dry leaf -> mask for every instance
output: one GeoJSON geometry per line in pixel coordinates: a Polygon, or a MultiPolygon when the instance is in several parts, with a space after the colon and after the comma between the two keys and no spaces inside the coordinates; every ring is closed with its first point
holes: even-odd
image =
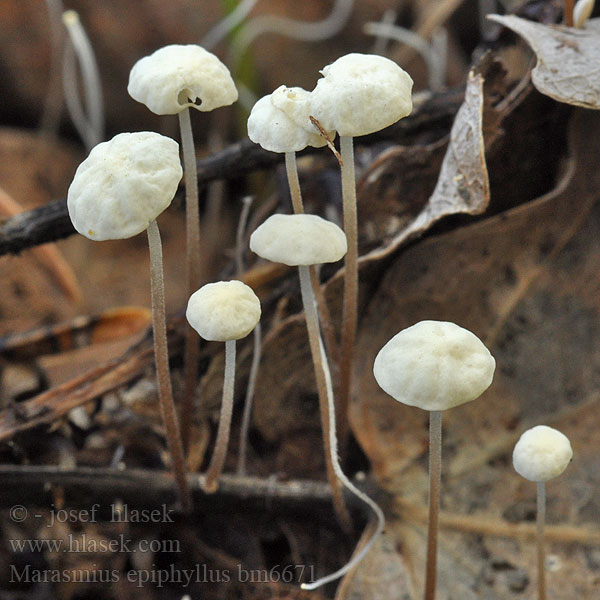
{"type": "MultiPolygon", "coordinates": [[[[385,532],[376,541],[362,562],[344,578],[336,593],[335,600],[359,600],[367,598],[371,600],[388,600],[390,596],[390,590],[393,590],[393,597],[398,600],[411,600],[414,596],[411,584],[411,579],[403,552],[403,541],[396,528],[387,525],[385,532]]],[[[371,533],[369,528],[365,533],[371,533]]]]}
{"type": "MultiPolygon", "coordinates": [[[[505,520],[523,521],[530,514],[524,509],[535,502],[535,486],[519,477],[510,466],[510,453],[517,435],[528,427],[542,422],[557,427],[572,439],[576,458],[564,475],[549,485],[549,523],[570,525],[596,533],[600,502],[595,491],[600,483],[599,434],[591,416],[597,410],[600,363],[600,296],[599,292],[600,248],[598,234],[600,173],[595,165],[600,143],[600,119],[596,113],[580,110],[575,113],[569,134],[570,154],[566,172],[552,191],[538,199],[484,221],[417,243],[398,255],[379,284],[361,323],[355,375],[357,387],[350,413],[353,430],[372,463],[376,476],[388,491],[419,506],[427,502],[427,413],[395,402],[378,388],[371,371],[376,352],[399,330],[425,318],[451,320],[472,330],[484,340],[498,361],[495,381],[482,399],[444,413],[444,481],[441,506],[448,512],[505,520]]],[[[507,541],[482,529],[480,538],[464,535],[465,528],[456,534],[443,531],[440,542],[440,597],[509,599],[523,586],[528,594],[535,577],[535,551],[532,542],[507,541]]],[[[593,597],[597,591],[586,556],[590,550],[582,542],[567,547],[554,541],[549,552],[558,555],[561,569],[549,575],[549,590],[562,581],[560,598],[593,597]]],[[[421,589],[421,563],[425,542],[425,531],[413,524],[406,526],[406,557],[415,556],[416,588],[421,589]]]]}
{"type": "Polygon", "coordinates": [[[554,25],[543,25],[512,15],[507,16],[489,15],[490,19],[503,25],[522,36],[536,53],[538,62],[532,72],[532,82],[539,91],[558,101],[587,108],[600,109],[600,71],[598,64],[600,53],[600,19],[589,20],[583,29],[554,25]]]}
{"type": "Polygon", "coordinates": [[[485,159],[485,149],[482,131],[483,113],[483,77],[471,70],[468,79],[464,101],[456,116],[450,135],[450,140],[435,189],[427,204],[412,222],[392,239],[384,248],[375,249],[362,259],[366,260],[380,258],[429,228],[442,217],[458,213],[479,214],[485,211],[490,199],[488,177],[485,159]]]}

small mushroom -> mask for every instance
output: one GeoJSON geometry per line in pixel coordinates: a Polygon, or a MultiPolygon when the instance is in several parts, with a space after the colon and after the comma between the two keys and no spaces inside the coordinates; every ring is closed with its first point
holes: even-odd
{"type": "Polygon", "coordinates": [[[315,296],[309,272],[309,265],[336,262],[343,257],[347,248],[345,234],[338,226],[317,216],[305,214],[285,215],[277,214],[270,217],[254,231],[250,239],[250,249],[263,258],[291,266],[298,266],[301,292],[318,392],[328,478],[332,491],[334,506],[342,523],[347,523],[349,519],[338,482],[342,484],[371,508],[377,519],[377,526],[371,540],[341,569],[310,584],[302,584],[303,589],[315,589],[342,576],[362,560],[383,528],[384,520],[383,513],[376,503],[353,485],[344,474],[338,462],[334,403],[330,372],[321,337],[315,296]]]}
{"type": "MultiPolygon", "coordinates": [[[[311,113],[326,130],[337,131],[340,137],[342,189],[343,197],[344,227],[348,242],[348,251],[345,259],[343,315],[342,320],[339,397],[340,415],[346,414],[349,401],[353,353],[357,326],[358,296],[358,240],[356,194],[353,143],[353,137],[373,133],[391,125],[412,112],[412,78],[394,62],[382,56],[353,53],[339,58],[321,71],[323,76],[311,93],[311,113]]],[[[345,435],[347,426],[342,422],[345,435]]]]}
{"type": "Polygon", "coordinates": [[[537,484],[537,529],[536,533],[538,584],[538,600],[545,600],[546,596],[545,571],[545,531],[546,497],[545,482],[558,476],[564,471],[572,459],[573,453],[569,439],[561,432],[548,426],[538,425],[526,431],[522,434],[513,451],[513,464],[516,471],[525,478],[537,484]]]}
{"type": "Polygon", "coordinates": [[[425,600],[435,600],[437,559],[437,538],[439,515],[441,476],[441,455],[442,411],[472,401],[481,395],[491,385],[495,368],[495,360],[481,341],[471,332],[453,323],[427,320],[418,323],[400,332],[385,344],[376,357],[373,370],[375,378],[381,388],[399,402],[430,411],[429,502],[429,514],[425,595],[425,600]]]}
{"type": "Polygon", "coordinates": [[[96,145],[85,160],[79,165],[68,191],[67,204],[71,221],[78,232],[92,240],[112,240],[130,238],[147,229],[149,245],[154,346],[161,411],[175,478],[183,508],[187,510],[191,508],[191,497],[185,475],[185,464],[178,421],[172,394],[168,358],[164,296],[164,284],[161,241],[156,217],[171,204],[182,175],[177,141],[152,132],[120,133],[109,141],[96,145]]]}
{"type": "MultiPolygon", "coordinates": [[[[282,85],[269,95],[262,97],[253,107],[248,120],[248,135],[251,140],[267,150],[285,154],[286,171],[291,195],[294,213],[304,213],[299,183],[296,160],[296,152],[301,151],[308,146],[321,147],[327,145],[327,140],[319,133],[310,120],[310,92],[298,87],[287,87],[282,85]]],[[[331,132],[329,137],[334,137],[336,132],[331,132]]]]}
{"type": "MultiPolygon", "coordinates": [[[[169,45],[157,50],[152,54],[139,60],[131,69],[127,90],[132,98],[144,104],[153,112],[160,115],[177,114],[179,119],[185,171],[186,209],[186,274],[188,295],[198,288],[200,276],[200,225],[196,160],[189,108],[205,112],[234,103],[238,97],[237,89],[226,66],[213,54],[198,45],[169,45]]],[[[190,328],[186,334],[185,353],[184,395],[182,413],[185,417],[182,430],[184,447],[188,446],[191,419],[186,417],[193,409],[193,399],[197,376],[198,352],[198,339],[190,328]]]]}
{"type": "Polygon", "coordinates": [[[211,341],[225,341],[225,370],[221,411],[214,453],[206,474],[204,488],[207,493],[214,493],[218,488],[218,481],[223,469],[227,453],[233,405],[235,370],[236,340],[246,337],[258,324],[261,314],[260,301],[251,288],[242,282],[236,280],[205,284],[189,298],[186,313],[187,320],[202,338],[211,341]]]}

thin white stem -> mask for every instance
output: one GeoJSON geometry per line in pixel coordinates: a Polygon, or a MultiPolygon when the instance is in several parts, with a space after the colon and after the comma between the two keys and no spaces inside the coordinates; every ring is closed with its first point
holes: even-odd
{"type": "MultiPolygon", "coordinates": [[[[337,346],[335,337],[335,333],[331,324],[331,317],[320,284],[318,268],[319,270],[319,265],[314,265],[310,267],[312,287],[317,299],[318,312],[326,343],[330,356],[334,353],[337,357],[337,346]]],[[[285,159],[286,173],[288,181],[294,214],[303,214],[304,210],[297,166],[296,156],[296,152],[285,152],[285,159]]]]}
{"type": "Polygon", "coordinates": [[[244,271],[244,251],[245,247],[244,238],[251,205],[253,201],[253,197],[249,195],[244,197],[242,200],[243,204],[238,223],[236,234],[235,262],[236,266],[237,277],[240,279],[244,271]]]}
{"type": "Polygon", "coordinates": [[[304,210],[299,179],[295,152],[285,152],[285,160],[286,172],[289,186],[294,214],[302,214],[304,210]]]}
{"type": "Polygon", "coordinates": [[[200,45],[206,49],[211,50],[245,19],[254,7],[258,0],[241,0],[237,7],[224,18],[215,25],[201,40],[200,45]]]}
{"type": "Polygon", "coordinates": [[[330,414],[326,376],[326,368],[323,363],[320,345],[320,332],[316,301],[310,273],[311,268],[307,266],[299,266],[300,286],[310,347],[315,375],[319,402],[319,408],[323,438],[325,461],[328,481],[331,489],[334,508],[340,523],[345,530],[349,531],[351,527],[351,521],[343,498],[342,491],[337,478],[334,465],[337,460],[337,450],[332,453],[331,448],[331,424],[335,419],[335,413],[330,414]]]}
{"type": "Polygon", "coordinates": [[[182,506],[185,511],[191,510],[191,496],[185,473],[185,462],[178,421],[172,394],[169,366],[166,326],[162,248],[160,233],[156,221],[152,221],[149,225],[147,231],[149,244],[151,291],[154,347],[160,405],[163,422],[165,427],[168,447],[171,458],[173,470],[182,506]]]}
{"type": "Polygon", "coordinates": [[[245,474],[246,470],[246,465],[248,441],[248,435],[252,410],[253,400],[256,383],[261,357],[262,330],[260,321],[256,326],[253,332],[254,337],[253,354],[246,392],[240,435],[240,444],[237,469],[237,473],[241,475],[245,474]]]}
{"type": "Polygon", "coordinates": [[[235,375],[236,345],[236,340],[230,340],[225,342],[225,365],[223,393],[220,418],[214,452],[208,469],[205,476],[205,492],[210,493],[216,492],[218,488],[218,481],[223,469],[227,453],[233,407],[235,375]]]}
{"type": "Polygon", "coordinates": [[[545,482],[537,482],[537,508],[536,531],[537,564],[538,576],[538,600],[546,600],[545,569],[545,532],[546,506],[546,497],[545,482]]]}
{"type": "Polygon", "coordinates": [[[63,57],[62,79],[63,87],[63,93],[65,102],[69,116],[88,152],[94,147],[94,136],[89,123],[86,117],[79,93],[76,64],[75,53],[73,46],[69,40],[64,44],[63,57]]]}
{"type": "Polygon", "coordinates": [[[329,461],[337,478],[343,485],[371,508],[377,519],[377,526],[370,541],[343,567],[337,571],[310,584],[301,584],[303,589],[312,590],[341,577],[349,571],[361,561],[370,549],[374,541],[382,531],[385,521],[383,513],[375,502],[352,484],[342,471],[339,461],[337,450],[337,437],[336,433],[334,397],[330,371],[323,344],[319,333],[319,329],[315,298],[310,279],[309,267],[300,266],[299,270],[301,290],[313,356],[315,364],[315,370],[319,370],[325,383],[328,411],[328,427],[323,429],[328,431],[328,443],[329,461]]]}
{"type": "MultiPolygon", "coordinates": [[[[237,473],[241,475],[245,474],[246,470],[248,439],[254,394],[261,356],[262,332],[260,321],[256,326],[253,332],[254,340],[252,360],[246,391],[243,414],[240,433],[240,444],[237,468],[237,473]]],[[[250,209],[253,200],[252,196],[247,196],[243,198],[243,205],[238,224],[236,235],[236,266],[238,278],[242,276],[244,269],[244,243],[243,241],[250,209]]]]}
{"type": "MultiPolygon", "coordinates": [[[[87,114],[82,115],[85,123],[84,131],[80,131],[89,150],[103,140],[104,132],[104,117],[102,95],[99,73],[92,46],[80,21],[78,13],[72,10],[68,10],[63,15],[63,21],[69,35],[71,44],[80,65],[86,102],[87,114]]],[[[72,86],[75,76],[71,59],[66,59],[66,69],[70,71],[71,83],[68,88],[68,94],[71,98],[71,102],[76,101],[80,105],[77,85],[72,86]]],[[[76,113],[83,113],[83,110],[75,109],[76,113]]],[[[80,120],[81,116],[76,117],[80,120]]],[[[67,89],[65,93],[67,98],[67,89]]]]}
{"type": "Polygon", "coordinates": [[[436,588],[437,556],[437,545],[439,525],[442,455],[442,411],[430,411],[429,464],[429,512],[426,569],[425,594],[425,600],[434,600],[436,588]]]}
{"type": "MultiPolygon", "coordinates": [[[[186,287],[189,298],[199,286],[200,244],[200,228],[198,194],[197,171],[193,136],[189,108],[185,108],[178,114],[182,144],[183,154],[186,197],[186,287]]],[[[194,396],[197,378],[199,353],[199,338],[189,325],[186,329],[185,344],[184,375],[184,388],[181,412],[183,425],[182,430],[184,448],[188,449],[194,410],[194,396]]]]}
{"type": "Polygon", "coordinates": [[[347,239],[348,249],[345,258],[343,312],[342,320],[339,399],[337,415],[341,438],[344,441],[348,432],[347,417],[351,385],[352,365],[357,325],[358,297],[358,251],[357,208],[353,144],[353,138],[348,136],[340,136],[340,143],[342,165],[341,170],[343,201],[343,213],[344,229],[347,239]]]}

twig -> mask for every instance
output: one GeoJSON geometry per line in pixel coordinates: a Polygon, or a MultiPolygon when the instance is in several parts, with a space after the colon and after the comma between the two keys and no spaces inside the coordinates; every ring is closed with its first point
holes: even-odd
{"type": "MultiPolygon", "coordinates": [[[[0,412],[0,441],[12,438],[15,434],[37,426],[50,423],[66,414],[72,409],[115,389],[142,376],[146,368],[153,363],[153,347],[151,338],[147,337],[122,356],[100,365],[96,368],[72,380],[53,388],[26,401],[15,404],[0,412]]],[[[171,353],[178,351],[181,339],[172,332],[173,343],[169,339],[169,349],[171,353]]]]}
{"type": "MultiPolygon", "coordinates": [[[[463,533],[472,533],[501,538],[535,540],[536,536],[536,523],[513,523],[489,516],[461,515],[440,511],[439,523],[441,529],[447,529],[459,531],[463,533]]],[[[545,530],[545,536],[548,541],[567,543],[578,543],[593,546],[600,544],[600,530],[596,527],[581,527],[570,525],[548,525],[545,530]]],[[[395,503],[404,519],[426,523],[428,518],[428,508],[401,498],[396,498],[395,503]]]]}
{"type": "MultiPolygon", "coordinates": [[[[171,475],[166,471],[135,469],[120,470],[105,468],[82,468],[67,470],[52,466],[30,466],[0,465],[0,477],[6,489],[0,497],[0,508],[9,508],[15,503],[27,506],[50,506],[53,501],[52,487],[60,487],[63,493],[66,506],[88,508],[94,503],[99,503],[98,519],[110,519],[111,505],[118,498],[122,503],[139,508],[155,509],[164,505],[170,506],[176,499],[176,491],[171,475]]],[[[193,496],[194,510],[227,511],[234,509],[246,511],[253,510],[257,511],[319,514],[331,521],[333,515],[330,489],[326,482],[307,480],[280,481],[246,476],[222,475],[218,490],[213,495],[203,492],[204,476],[199,474],[188,474],[188,483],[193,496]]],[[[348,504],[357,510],[366,512],[364,505],[349,493],[347,497],[348,504]]]]}
{"type": "MultiPolygon", "coordinates": [[[[8,254],[16,254],[28,248],[68,237],[75,233],[67,211],[66,200],[62,198],[9,219],[0,224],[0,256],[8,254]]],[[[284,160],[283,155],[266,151],[246,138],[220,152],[197,161],[199,187],[215,180],[242,176],[255,171],[270,168],[284,160]]],[[[383,140],[401,140],[407,136],[418,133],[424,129],[433,130],[437,128],[448,132],[454,115],[461,104],[464,90],[458,89],[434,95],[411,115],[397,124],[373,135],[361,138],[361,144],[368,145],[383,140]]],[[[310,148],[302,153],[311,154],[321,151],[321,149],[310,148]]]]}

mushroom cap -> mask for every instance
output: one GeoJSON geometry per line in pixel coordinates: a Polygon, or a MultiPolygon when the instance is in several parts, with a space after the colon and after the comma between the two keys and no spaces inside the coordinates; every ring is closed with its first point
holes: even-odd
{"type": "Polygon", "coordinates": [[[250,238],[250,249],[263,258],[290,266],[305,266],[339,261],[346,254],[347,248],[346,235],[337,225],[318,216],[307,214],[296,214],[290,215],[276,214],[271,216],[254,231],[250,238]]]}
{"type": "Polygon", "coordinates": [[[515,446],[513,452],[513,464],[516,471],[525,478],[534,482],[544,482],[558,476],[565,470],[572,458],[573,453],[569,439],[561,432],[548,426],[538,425],[524,432],[515,446]]]}
{"type": "Polygon", "coordinates": [[[250,287],[240,281],[234,280],[206,284],[194,293],[189,299],[186,311],[186,317],[191,326],[195,329],[202,338],[211,341],[228,341],[240,339],[248,335],[256,327],[261,315],[261,306],[258,298],[250,287]]]}
{"type": "Polygon", "coordinates": [[[159,49],[135,63],[130,73],[127,91],[133,99],[144,104],[153,112],[160,115],[176,114],[189,107],[205,112],[234,103],[238,97],[238,93],[227,67],[213,54],[198,45],[170,45],[159,49]],[[198,98],[200,103],[195,103],[198,98]]]}
{"type": "MultiPolygon", "coordinates": [[[[326,145],[327,141],[318,131],[311,122],[309,118],[310,112],[309,92],[299,87],[289,88],[282,85],[271,94],[263,97],[254,105],[248,120],[248,135],[251,140],[267,150],[275,152],[298,152],[308,146],[319,147],[326,145]]],[[[335,137],[335,131],[329,137],[335,137]]]]}
{"type": "Polygon", "coordinates": [[[425,320],[397,333],[379,352],[374,363],[374,375],[380,387],[399,402],[431,411],[445,410],[478,398],[491,384],[495,368],[495,360],[480,339],[469,331],[451,322],[425,320]]]}
{"type": "Polygon", "coordinates": [[[353,53],[339,58],[321,71],[323,78],[319,79],[315,88],[311,94],[311,113],[326,130],[336,130],[340,136],[361,136],[381,130],[409,114],[412,109],[412,100],[411,93],[413,82],[410,76],[394,62],[382,56],[353,53]]]}
{"type": "Polygon", "coordinates": [[[153,132],[120,133],[110,140],[96,145],[85,160],[79,165],[67,194],[68,212],[74,227],[81,234],[93,240],[109,240],[129,238],[145,230],[158,215],[169,206],[176,192],[182,173],[179,155],[179,144],[172,139],[153,132]]]}

